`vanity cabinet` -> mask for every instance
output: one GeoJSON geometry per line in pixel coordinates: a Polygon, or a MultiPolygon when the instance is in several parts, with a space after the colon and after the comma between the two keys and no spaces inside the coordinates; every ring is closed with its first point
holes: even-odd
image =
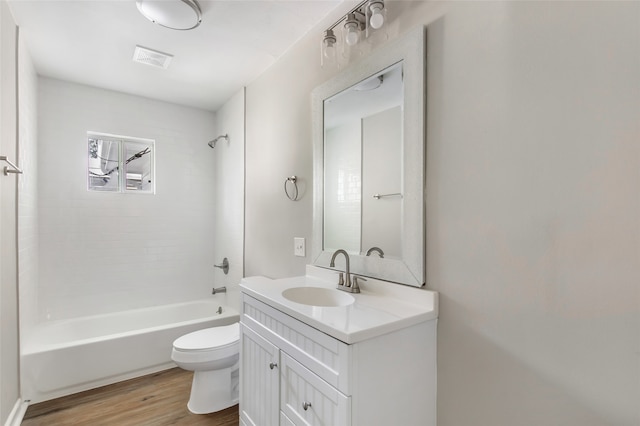
{"type": "Polygon", "coordinates": [[[243,309],[241,320],[241,399],[240,416],[246,426],[293,425],[321,425],[334,426],[350,424],[350,398],[337,388],[347,391],[346,380],[340,380],[340,369],[345,370],[340,356],[346,354],[347,345],[320,332],[247,295],[243,295],[242,301],[243,309]]]}
{"type": "Polygon", "coordinates": [[[243,292],[241,323],[241,355],[240,421],[243,426],[266,426],[279,425],[368,426],[398,424],[411,425],[435,425],[435,321],[427,321],[355,343],[347,344],[243,292]]]}

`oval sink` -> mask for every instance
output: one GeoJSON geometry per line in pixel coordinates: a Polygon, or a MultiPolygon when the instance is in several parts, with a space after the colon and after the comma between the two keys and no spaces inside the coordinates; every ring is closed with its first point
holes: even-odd
{"type": "Polygon", "coordinates": [[[282,292],[283,297],[293,302],[312,306],[333,307],[345,306],[351,304],[355,301],[354,297],[349,294],[343,292],[335,289],[330,289],[319,287],[295,287],[287,289],[282,292]]]}

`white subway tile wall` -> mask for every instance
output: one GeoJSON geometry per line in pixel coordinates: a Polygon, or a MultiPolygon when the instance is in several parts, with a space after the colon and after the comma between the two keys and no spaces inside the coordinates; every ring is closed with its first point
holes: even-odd
{"type": "Polygon", "coordinates": [[[27,52],[24,39],[20,37],[19,46],[19,79],[18,88],[20,100],[19,105],[19,156],[18,161],[24,173],[18,177],[18,261],[20,329],[22,336],[26,335],[37,321],[38,315],[37,309],[38,273],[38,187],[37,142],[38,118],[37,113],[38,77],[33,64],[27,52]]]}
{"type": "Polygon", "coordinates": [[[214,156],[207,143],[215,134],[215,113],[47,78],[39,78],[38,166],[39,262],[38,312],[40,321],[51,320],[189,300],[208,296],[214,280],[212,257],[214,245],[214,156]],[[156,141],[156,195],[140,194],[99,193],[86,191],[86,135],[89,131],[152,139],[156,141]]]}

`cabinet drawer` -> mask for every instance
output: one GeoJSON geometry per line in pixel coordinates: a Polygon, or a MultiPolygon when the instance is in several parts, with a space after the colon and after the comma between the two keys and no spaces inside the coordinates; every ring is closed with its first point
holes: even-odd
{"type": "Polygon", "coordinates": [[[351,399],[343,394],[286,354],[281,353],[280,390],[280,409],[286,419],[297,426],[350,426],[351,412],[351,399]]]}
{"type": "Polygon", "coordinates": [[[347,372],[351,357],[351,351],[348,345],[326,334],[243,293],[242,298],[242,322],[253,329],[257,333],[303,364],[325,381],[345,394],[350,394],[347,372]]]}

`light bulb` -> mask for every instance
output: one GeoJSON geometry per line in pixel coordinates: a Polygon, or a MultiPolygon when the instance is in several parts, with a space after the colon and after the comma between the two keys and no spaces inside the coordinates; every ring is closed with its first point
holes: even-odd
{"type": "Polygon", "coordinates": [[[370,6],[372,14],[370,18],[370,24],[372,28],[377,29],[381,28],[384,23],[384,17],[382,13],[383,5],[379,3],[375,3],[370,6]]]}
{"type": "Polygon", "coordinates": [[[346,30],[345,41],[349,46],[353,46],[357,44],[359,39],[359,34],[357,29],[356,24],[346,24],[348,25],[346,30]]]}
{"type": "Polygon", "coordinates": [[[347,45],[352,46],[356,45],[358,43],[359,39],[360,22],[356,18],[355,13],[349,13],[347,16],[345,26],[344,24],[345,34],[345,41],[347,45]]]}
{"type": "Polygon", "coordinates": [[[335,47],[333,42],[329,42],[325,45],[324,52],[324,56],[329,59],[334,57],[335,55],[335,47]]]}

